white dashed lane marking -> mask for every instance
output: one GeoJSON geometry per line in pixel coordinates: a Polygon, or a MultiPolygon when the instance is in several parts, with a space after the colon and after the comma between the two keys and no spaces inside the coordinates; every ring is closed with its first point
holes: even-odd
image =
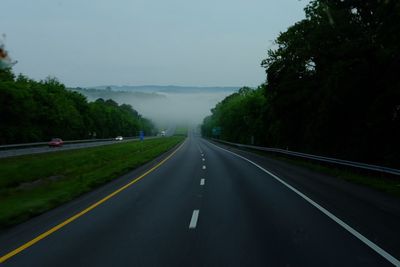
{"type": "Polygon", "coordinates": [[[199,215],[199,210],[194,210],[192,216],[189,226],[189,229],[194,229],[196,228],[199,215]]]}

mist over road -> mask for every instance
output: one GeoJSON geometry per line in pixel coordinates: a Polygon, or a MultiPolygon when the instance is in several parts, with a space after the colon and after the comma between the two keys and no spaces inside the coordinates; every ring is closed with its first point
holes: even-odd
{"type": "MultiPolygon", "coordinates": [[[[250,162],[191,134],[185,143],[164,162],[160,162],[164,156],[154,162],[136,170],[79,199],[0,234],[0,257],[57,225],[63,224],[59,229],[52,232],[46,237],[23,249],[5,262],[5,266],[211,266],[391,266],[390,262],[298,194],[285,185],[250,162]],[[80,216],[65,223],[70,217],[131,181],[158,162],[158,166],[142,178],[80,216]]],[[[343,203],[354,213],[361,216],[359,221],[366,227],[358,227],[351,215],[343,215],[342,219],[356,225],[366,237],[372,239],[367,229],[376,228],[373,218],[379,210],[374,206],[369,206],[355,199],[353,203],[343,203]],[[359,204],[359,210],[351,210],[355,202],[359,204]]],[[[392,254],[399,256],[398,243],[390,234],[396,235],[390,225],[396,225],[397,219],[388,213],[382,217],[388,228],[373,233],[373,240],[392,254]]],[[[305,192],[312,194],[316,201],[333,208],[330,212],[342,214],[340,208],[331,206],[324,195],[319,196],[305,187],[305,192]]],[[[314,192],[329,192],[320,184],[314,182],[314,192]]],[[[337,191],[331,198],[340,204],[341,192],[337,191]]],[[[297,183],[289,180],[282,170],[276,169],[290,183],[297,183]]],[[[297,172],[288,167],[286,171],[294,176],[297,172]]]]}
{"type": "Polygon", "coordinates": [[[234,87],[224,89],[209,87],[184,87],[160,86],[152,88],[142,87],[115,87],[107,90],[103,88],[81,89],[72,89],[86,96],[89,101],[94,101],[99,98],[107,99],[111,99],[120,104],[129,104],[136,110],[145,117],[150,119],[159,125],[178,124],[189,124],[193,125],[200,124],[205,117],[211,114],[210,110],[227,96],[238,90],[238,88],[234,87]]]}

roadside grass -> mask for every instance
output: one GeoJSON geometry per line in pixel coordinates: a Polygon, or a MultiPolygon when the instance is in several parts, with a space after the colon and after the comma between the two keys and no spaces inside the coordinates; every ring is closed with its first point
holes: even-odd
{"type": "Polygon", "coordinates": [[[400,180],[398,177],[394,177],[370,173],[360,171],[360,172],[344,167],[343,168],[339,168],[332,166],[320,164],[318,163],[300,159],[294,159],[289,157],[274,155],[265,152],[248,149],[245,150],[277,160],[282,161],[298,166],[306,168],[310,170],[322,173],[357,184],[365,186],[382,192],[396,197],[400,197],[400,180]]]}
{"type": "Polygon", "coordinates": [[[175,134],[173,135],[180,136],[187,136],[188,131],[188,127],[183,125],[178,125],[175,130],[175,134]]]}
{"type": "Polygon", "coordinates": [[[0,159],[0,228],[10,226],[21,222],[55,207],[72,199],[126,173],[148,162],[177,145],[184,140],[183,135],[163,138],[147,140],[142,142],[136,141],[97,147],[40,154],[0,159]]]}

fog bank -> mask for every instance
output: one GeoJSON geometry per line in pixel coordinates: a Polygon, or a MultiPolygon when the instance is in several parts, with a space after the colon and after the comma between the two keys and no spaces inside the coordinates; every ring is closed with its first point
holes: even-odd
{"type": "Polygon", "coordinates": [[[121,87],[114,87],[106,89],[73,89],[85,95],[89,101],[94,101],[99,98],[108,99],[112,99],[120,104],[129,104],[143,116],[150,119],[159,126],[186,124],[195,125],[200,124],[205,117],[211,114],[211,110],[216,104],[235,91],[235,87],[229,90],[211,90],[211,88],[203,88],[205,89],[187,87],[185,91],[181,88],[169,87],[156,88],[160,91],[149,90],[134,91],[130,90],[117,90],[121,87]]]}

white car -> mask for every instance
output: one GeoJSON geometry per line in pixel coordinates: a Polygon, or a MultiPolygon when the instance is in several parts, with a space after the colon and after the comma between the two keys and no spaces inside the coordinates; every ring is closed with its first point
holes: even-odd
{"type": "Polygon", "coordinates": [[[163,136],[167,135],[166,134],[166,132],[165,131],[161,131],[160,135],[163,136]]]}
{"type": "Polygon", "coordinates": [[[122,141],[123,139],[123,137],[122,136],[118,136],[114,139],[117,141],[122,141]]]}

